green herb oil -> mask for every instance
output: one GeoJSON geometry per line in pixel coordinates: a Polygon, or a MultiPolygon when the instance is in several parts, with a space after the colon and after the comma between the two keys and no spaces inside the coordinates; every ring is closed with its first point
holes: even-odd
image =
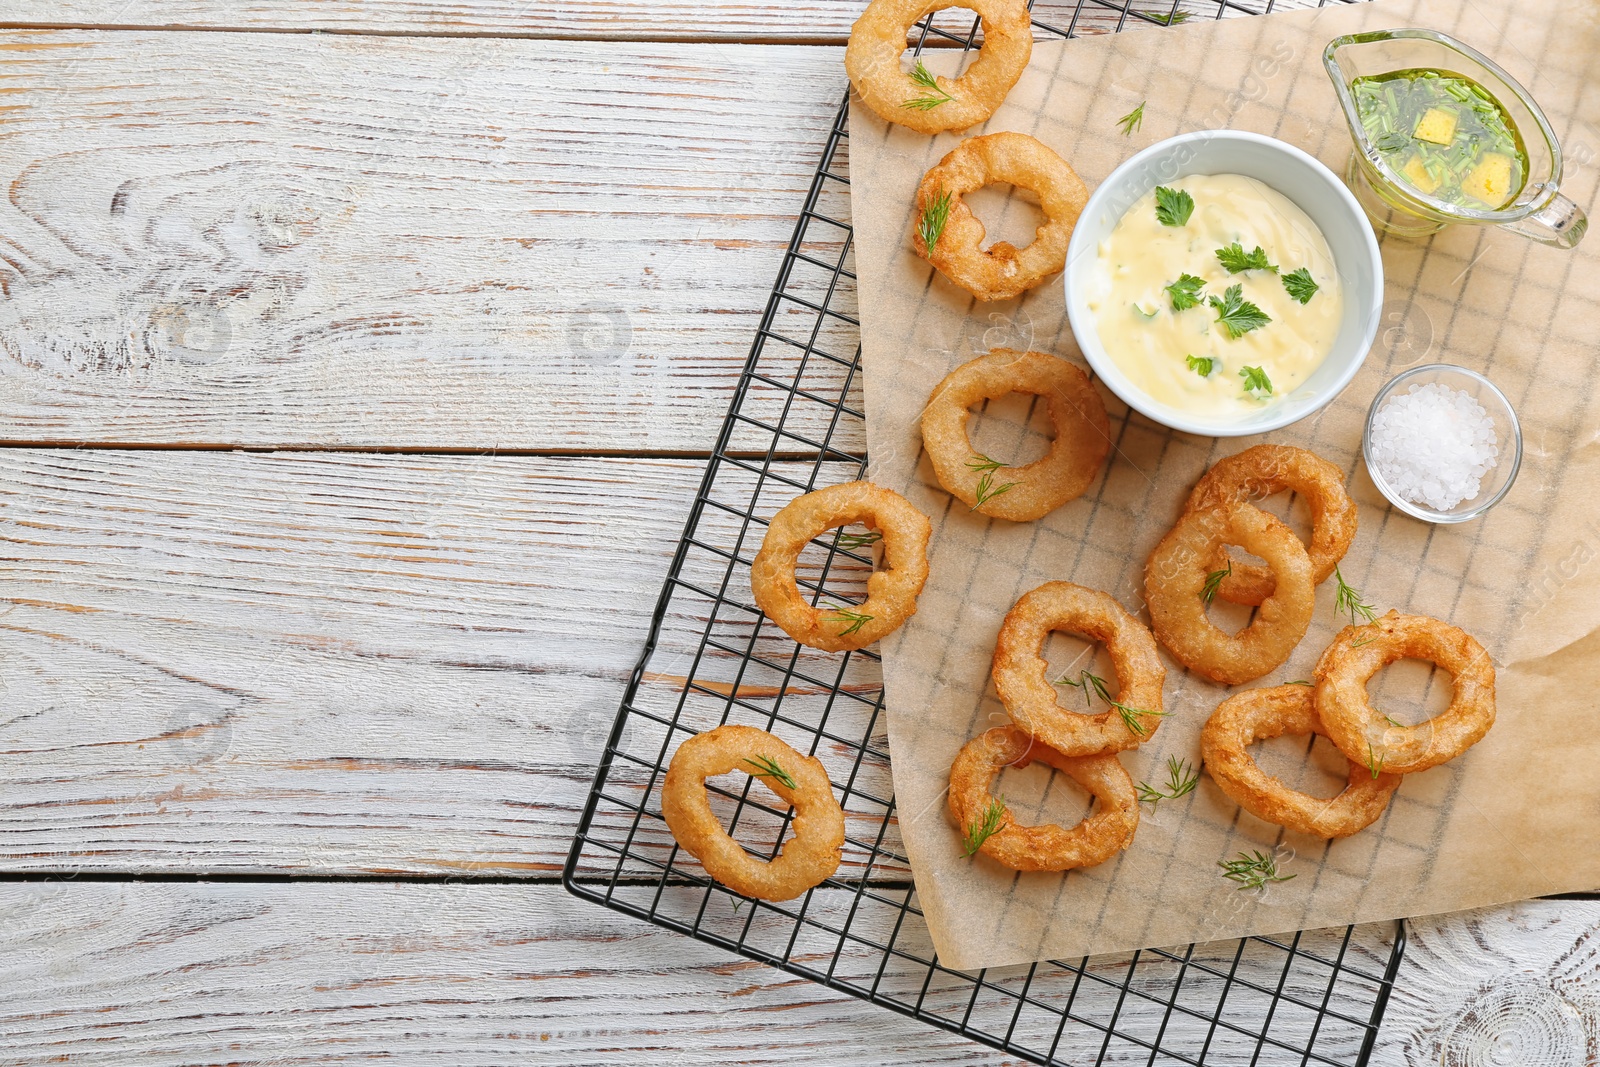
{"type": "Polygon", "coordinates": [[[1351,86],[1365,133],[1390,168],[1411,186],[1424,193],[1455,205],[1479,209],[1499,209],[1517,198],[1529,172],[1527,154],[1520,135],[1504,107],[1481,84],[1455,73],[1431,69],[1410,69],[1356,79],[1351,86]]]}

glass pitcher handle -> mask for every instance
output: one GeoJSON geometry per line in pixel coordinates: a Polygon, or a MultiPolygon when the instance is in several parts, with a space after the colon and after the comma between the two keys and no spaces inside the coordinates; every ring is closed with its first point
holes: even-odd
{"type": "Polygon", "coordinates": [[[1566,249],[1575,247],[1585,234],[1588,222],[1586,215],[1578,205],[1564,196],[1554,194],[1543,208],[1516,222],[1503,224],[1505,228],[1544,244],[1566,249]]]}

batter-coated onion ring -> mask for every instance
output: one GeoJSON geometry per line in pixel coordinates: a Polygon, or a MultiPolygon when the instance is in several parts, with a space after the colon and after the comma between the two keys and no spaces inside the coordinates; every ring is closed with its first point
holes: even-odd
{"type": "Polygon", "coordinates": [[[952,765],[948,803],[950,814],[965,834],[982,823],[991,804],[997,802],[989,789],[995,777],[1006,766],[1024,767],[1035,759],[1069,776],[1098,800],[1097,811],[1069,830],[1053,824],[1026,826],[1017,823],[1008,806],[1000,813],[998,829],[984,840],[978,850],[1000,863],[1018,871],[1058,871],[1097,865],[1126,848],[1133,838],[1139,820],[1138,803],[1132,780],[1115,755],[1069,758],[1038,742],[1017,726],[992,729],[966,743],[952,765]]]}
{"type": "Polygon", "coordinates": [[[828,652],[863,648],[898,628],[916,612],[916,600],[929,574],[926,551],[931,532],[931,522],[899,494],[862,480],[810,492],[790,501],[773,519],[751,567],[752,591],[759,608],[797,642],[828,652]],[[882,566],[868,578],[868,600],[862,604],[837,608],[814,608],[801,596],[794,571],[803,546],[828,529],[858,522],[882,532],[882,566]]]}
{"type": "Polygon", "coordinates": [[[1025,0],[873,0],[852,27],[845,56],[846,72],[864,102],[882,118],[925,134],[964,129],[990,118],[1030,62],[1032,44],[1031,21],[1025,0]],[[935,77],[938,89],[916,83],[900,64],[911,26],[928,13],[959,6],[976,12],[981,18],[984,41],[978,57],[960,78],[935,77]]]}
{"type": "Polygon", "coordinates": [[[1159,726],[1163,705],[1164,667],[1150,632],[1108,593],[1061,581],[1044,584],[1021,597],[1006,616],[998,637],[993,659],[993,679],[1007,711],[1022,730],[1064,756],[1089,756],[1131,749],[1150,737],[1159,726]],[[1073,712],[1060,705],[1041,651],[1045,640],[1052,631],[1071,632],[1104,644],[1111,658],[1120,691],[1117,699],[1144,733],[1131,729],[1115,706],[1095,716],[1073,712]]]}
{"type": "MultiPolygon", "coordinates": [[[[1327,579],[1347,551],[1357,532],[1357,508],[1347,493],[1342,471],[1311,451],[1291,446],[1262,444],[1218,461],[1195,486],[1188,505],[1191,510],[1239,503],[1289,490],[1306,497],[1314,526],[1308,551],[1313,567],[1313,582],[1319,584],[1327,579]]],[[[1222,580],[1216,595],[1235,604],[1257,605],[1272,593],[1275,581],[1269,568],[1233,560],[1230,574],[1222,580]]],[[[1222,569],[1229,561],[1221,555],[1212,562],[1212,569],[1222,569]]]]}
{"type": "Polygon", "coordinates": [[[988,516],[1019,522],[1037,519],[1085,492],[1098,473],[1110,448],[1110,428],[1103,401],[1083,371],[1072,362],[1039,352],[997,348],[954,369],[935,389],[921,419],[922,438],[940,485],[974,510],[988,516]],[[984,399],[994,399],[1016,392],[1045,397],[1056,434],[1047,457],[1023,466],[983,471],[967,434],[971,407],[984,399]],[[978,504],[979,490],[986,474],[991,486],[1009,486],[978,504]]]}
{"type": "Polygon", "coordinates": [[[683,848],[697,858],[712,877],[737,893],[773,901],[790,900],[815,886],[838,870],[845,834],[844,817],[821,761],[803,756],[774,735],[752,727],[729,724],[698,735],[683,742],[673,756],[662,789],[662,812],[674,837],[683,848]],[[770,863],[753,857],[728,835],[711,809],[705,785],[706,778],[738,770],[748,773],[796,810],[792,823],[794,836],[770,863]],[[792,789],[771,769],[773,765],[795,783],[792,789]]]}
{"type": "Polygon", "coordinates": [[[1374,776],[1366,765],[1348,760],[1348,785],[1333,799],[1318,798],[1289,788],[1280,780],[1265,773],[1247,751],[1255,741],[1286,735],[1328,734],[1314,712],[1311,689],[1297,684],[1239,692],[1221,703],[1201,731],[1201,753],[1206,768],[1223,792],[1246,810],[1260,818],[1298,832],[1321,838],[1344,838],[1371,824],[1381,815],[1401,781],[1399,774],[1383,773],[1374,776]]]}
{"type": "Polygon", "coordinates": [[[1484,737],[1495,721],[1495,669],[1481,644],[1462,630],[1438,619],[1390,612],[1370,624],[1344,627],[1321,657],[1315,670],[1315,707],[1331,741],[1351,760],[1399,775],[1428,769],[1458,756],[1484,737]],[[1379,669],[1402,658],[1427,659],[1454,676],[1454,694],[1448,709],[1416,726],[1394,726],[1371,707],[1365,687],[1379,669]]]}
{"type": "Polygon", "coordinates": [[[1249,505],[1186,512],[1153,552],[1146,566],[1147,600],[1155,636],[1187,667],[1215,681],[1234,686],[1260,677],[1285,662],[1308,629],[1315,604],[1310,560],[1302,543],[1287,526],[1273,516],[1249,505]],[[1276,579],[1274,593],[1262,602],[1249,626],[1232,636],[1215,627],[1206,616],[1207,603],[1203,597],[1209,563],[1226,544],[1234,544],[1267,561],[1276,579]]]}
{"type": "Polygon", "coordinates": [[[1063,269],[1070,236],[1089,195],[1085,185],[1068,163],[1037,139],[1020,133],[1004,132],[965,139],[925,175],[917,191],[915,206],[918,220],[933,203],[949,195],[949,218],[931,251],[926,245],[919,225],[913,238],[915,250],[948,278],[982,300],[993,301],[1013,298],[1063,269]],[[1020,250],[1001,240],[984,252],[985,228],[961,199],[965,194],[997,181],[1028,189],[1038,195],[1047,221],[1037,228],[1034,240],[1020,250]]]}

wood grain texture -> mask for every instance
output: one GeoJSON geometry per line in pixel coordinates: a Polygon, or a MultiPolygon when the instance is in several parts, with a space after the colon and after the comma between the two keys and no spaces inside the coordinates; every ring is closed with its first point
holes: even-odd
{"type": "MultiPolygon", "coordinates": [[[[548,38],[601,37],[609,39],[702,40],[799,40],[843,43],[866,0],[800,0],[782,4],[721,0],[693,4],[678,0],[650,4],[641,0],[558,0],[538,4],[523,0],[330,0],[310,4],[289,0],[68,0],[10,0],[0,18],[0,25],[165,27],[170,28],[259,28],[361,33],[528,35],[548,38]]],[[[1115,4],[1088,2],[1075,22],[1081,32],[1105,32],[1139,20],[1124,15],[1122,9],[1168,14],[1173,0],[1120,1],[1115,4]]],[[[1072,22],[1078,7],[1076,0],[1035,0],[1035,20],[1065,26],[1072,22]]],[[[1219,5],[1212,0],[1184,0],[1181,7],[1199,17],[1215,17],[1219,5]]],[[[940,20],[953,31],[970,24],[971,15],[950,13],[940,20]]],[[[1267,0],[1244,0],[1242,10],[1265,10],[1267,0]]]]}
{"type": "Polygon", "coordinates": [[[35,31],[0,33],[0,179],[10,192],[0,207],[0,399],[9,416],[0,441],[595,450],[707,450],[716,435],[845,84],[839,49],[782,46],[656,45],[259,34],[35,31]]]}
{"type": "MultiPolygon", "coordinates": [[[[1001,1065],[1017,1062],[965,1040],[668,932],[602,910],[551,886],[108,884],[45,883],[0,885],[0,911],[7,933],[0,960],[6,995],[0,1014],[7,1065],[115,1063],[136,1067],[218,1063],[294,1065],[385,1060],[456,1067],[519,1062],[613,1064],[1001,1065]]],[[[1472,1013],[1455,995],[1502,980],[1553,987],[1565,1011],[1591,1012],[1599,991],[1591,948],[1600,931],[1600,904],[1529,903],[1416,926],[1398,1000],[1383,1028],[1373,1067],[1584,1064],[1582,1043],[1543,1058],[1460,1058],[1467,1045],[1435,1045],[1439,1022],[1472,1013]]],[[[1254,1042],[1207,1058],[1212,1067],[1245,1067],[1254,1042]]],[[[1147,1064],[1149,1052],[1114,1045],[1109,1064],[1147,1064]]],[[[1505,1040],[1530,1051],[1526,1032],[1509,1031],[1505,1040]]],[[[1063,1051],[1079,1053],[1075,1028],[1063,1051]]]]}

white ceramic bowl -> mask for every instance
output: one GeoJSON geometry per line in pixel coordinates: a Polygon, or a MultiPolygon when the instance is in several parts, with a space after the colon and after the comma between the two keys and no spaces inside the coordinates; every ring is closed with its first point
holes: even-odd
{"type": "Polygon", "coordinates": [[[1098,377],[1126,404],[1157,422],[1191,434],[1220,437],[1260,434],[1291,424],[1327,405],[1351,381],[1372,346],[1382,313],[1384,281],[1380,251],[1367,217],[1350,191],[1332,171],[1310,155],[1282,141],[1243,131],[1215,130],[1180,135],[1148,147],[1117,167],[1090,197],[1071,238],[1064,277],[1069,321],[1080,348],[1098,377]],[[1345,294],[1344,314],[1331,353],[1311,377],[1286,396],[1243,419],[1207,419],[1155,401],[1133,384],[1106,352],[1086,299],[1088,277],[1098,267],[1098,248],[1132,204],[1155,188],[1188,175],[1240,174],[1260,180],[1298,205],[1316,224],[1328,242],[1345,294]]]}

